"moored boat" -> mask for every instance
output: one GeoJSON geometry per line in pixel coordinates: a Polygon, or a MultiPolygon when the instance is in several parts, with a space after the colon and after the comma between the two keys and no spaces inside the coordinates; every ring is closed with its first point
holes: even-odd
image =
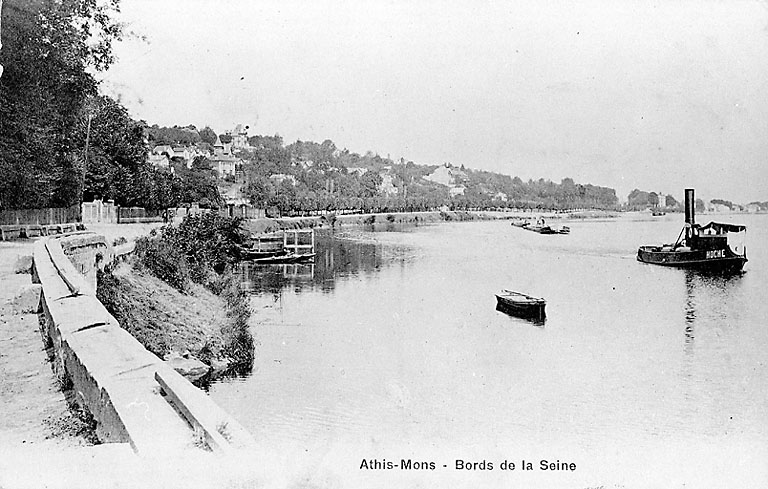
{"type": "Polygon", "coordinates": [[[278,257],[287,255],[289,251],[285,249],[273,250],[255,250],[246,248],[242,248],[240,254],[242,259],[249,260],[254,260],[268,258],[278,257]]]}
{"type": "Polygon", "coordinates": [[[746,246],[737,246],[735,251],[731,247],[729,241],[729,234],[746,233],[746,226],[714,222],[701,226],[695,223],[694,200],[694,189],[685,189],[685,225],[675,243],[658,246],[640,246],[637,253],[637,260],[646,263],[670,267],[729,272],[740,272],[747,261],[746,246]]]}
{"type": "Polygon", "coordinates": [[[259,258],[254,258],[250,260],[252,263],[261,264],[283,264],[304,263],[313,261],[316,255],[314,252],[308,253],[303,253],[287,252],[283,254],[259,258]]]}
{"type": "Polygon", "coordinates": [[[522,293],[503,289],[500,294],[496,294],[497,302],[497,310],[519,317],[543,322],[546,316],[545,312],[546,300],[542,298],[533,297],[522,293]]]}
{"type": "Polygon", "coordinates": [[[571,229],[567,226],[556,226],[546,225],[543,218],[539,218],[535,224],[531,224],[529,221],[521,222],[512,222],[512,226],[519,227],[523,229],[541,234],[569,234],[571,229]]]}

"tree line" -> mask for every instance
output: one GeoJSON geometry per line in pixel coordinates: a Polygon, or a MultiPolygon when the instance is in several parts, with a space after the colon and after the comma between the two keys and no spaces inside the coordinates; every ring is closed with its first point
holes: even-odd
{"type": "Polygon", "coordinates": [[[395,161],[369,151],[362,155],[345,149],[339,150],[331,140],[321,142],[301,141],[285,145],[280,135],[270,136],[257,135],[248,139],[251,149],[240,154],[245,160],[243,167],[245,184],[244,193],[253,204],[264,207],[277,207],[282,213],[304,214],[320,210],[356,209],[365,212],[417,211],[434,209],[446,206],[452,209],[522,208],[535,209],[573,209],[580,208],[615,209],[619,205],[614,189],[586,184],[577,184],[568,177],[557,183],[542,179],[524,182],[519,177],[449,165],[454,172],[455,187],[463,187],[463,193],[452,195],[449,187],[426,179],[439,165],[422,165],[402,159],[395,161]],[[389,176],[389,193],[382,191],[383,175],[389,176]],[[293,178],[274,179],[275,174],[289,175],[293,178]]]}

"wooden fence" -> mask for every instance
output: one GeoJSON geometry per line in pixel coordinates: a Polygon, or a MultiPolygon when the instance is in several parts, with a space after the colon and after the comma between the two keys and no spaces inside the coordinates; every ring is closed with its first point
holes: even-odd
{"type": "Polygon", "coordinates": [[[81,222],[81,212],[80,205],[74,205],[66,208],[26,209],[0,210],[0,225],[12,225],[16,226],[23,225],[48,225],[81,222]]]}

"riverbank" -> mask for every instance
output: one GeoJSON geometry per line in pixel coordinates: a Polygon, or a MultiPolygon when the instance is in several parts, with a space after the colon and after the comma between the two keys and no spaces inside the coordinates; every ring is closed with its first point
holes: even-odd
{"type": "Polygon", "coordinates": [[[181,373],[193,381],[204,380],[235,368],[236,361],[228,352],[233,340],[230,333],[232,320],[227,310],[226,300],[200,285],[192,283],[184,294],[167,283],[130,263],[121,264],[111,272],[100,275],[98,298],[123,327],[148,350],[168,362],[181,373]]]}
{"type": "Polygon", "coordinates": [[[109,267],[98,275],[97,297],[122,326],[148,350],[166,361],[189,380],[203,384],[213,376],[251,370],[254,353],[253,339],[247,325],[251,312],[238,280],[231,272],[241,238],[238,221],[211,214],[188,217],[179,225],[165,228],[154,236],[137,239],[134,253],[115,268],[109,267]]]}
{"type": "Polygon", "coordinates": [[[283,230],[347,226],[374,226],[384,224],[422,224],[455,221],[468,221],[543,217],[550,219],[589,219],[618,217],[618,213],[609,211],[595,210],[587,210],[566,213],[556,212],[498,211],[439,211],[387,213],[347,214],[329,214],[321,216],[277,218],[264,218],[246,221],[243,226],[252,234],[264,234],[283,230]]]}

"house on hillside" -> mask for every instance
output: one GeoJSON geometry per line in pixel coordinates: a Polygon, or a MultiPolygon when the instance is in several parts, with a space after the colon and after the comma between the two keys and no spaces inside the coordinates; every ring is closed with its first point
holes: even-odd
{"type": "Polygon", "coordinates": [[[196,157],[201,156],[205,156],[205,153],[200,151],[197,147],[193,146],[188,147],[179,145],[175,146],[167,145],[159,145],[154,147],[150,154],[150,160],[157,165],[164,165],[162,157],[167,158],[168,162],[165,166],[170,166],[170,161],[175,160],[180,161],[189,168],[196,157]]]}
{"type": "Polygon", "coordinates": [[[728,206],[724,204],[718,203],[709,202],[707,206],[707,211],[717,213],[727,213],[732,212],[732,209],[728,206]]]}
{"type": "Polygon", "coordinates": [[[347,169],[347,173],[351,175],[356,174],[357,176],[361,176],[367,172],[367,168],[357,167],[348,167],[347,169]]]}
{"type": "Polygon", "coordinates": [[[508,197],[506,193],[502,192],[498,192],[493,196],[492,200],[497,201],[506,202],[508,201],[508,197]]]}
{"type": "Polygon", "coordinates": [[[393,177],[388,174],[381,175],[382,181],[378,188],[379,193],[389,196],[398,194],[399,190],[393,183],[393,177]]]}
{"type": "Polygon", "coordinates": [[[212,165],[212,169],[216,171],[219,177],[223,178],[227,176],[235,176],[238,166],[244,162],[240,159],[231,155],[222,155],[218,156],[214,155],[215,156],[209,156],[208,159],[212,165]]]}
{"type": "Polygon", "coordinates": [[[273,174],[268,178],[276,185],[280,185],[284,181],[288,180],[295,186],[297,182],[296,178],[292,175],[282,174],[273,174]]]}
{"type": "Polygon", "coordinates": [[[432,182],[447,186],[463,184],[467,180],[467,176],[465,172],[452,166],[449,164],[445,164],[435,169],[431,174],[423,177],[425,179],[432,182]]]}
{"type": "Polygon", "coordinates": [[[159,154],[150,153],[148,156],[148,160],[150,164],[151,164],[157,168],[165,169],[170,168],[170,159],[167,153],[163,153],[159,154]]]}
{"type": "Polygon", "coordinates": [[[158,145],[153,148],[151,154],[159,155],[166,154],[169,159],[173,154],[173,150],[172,146],[168,145],[158,145]]]}
{"type": "Polygon", "coordinates": [[[232,150],[248,149],[250,146],[248,142],[248,137],[247,132],[250,126],[244,126],[241,124],[237,124],[234,130],[228,130],[225,134],[231,137],[231,146],[232,150]]]}
{"type": "Polygon", "coordinates": [[[234,177],[239,166],[243,164],[243,160],[237,157],[232,154],[232,143],[222,143],[220,138],[217,136],[216,142],[214,144],[214,154],[211,156],[206,156],[211,163],[212,167],[217,173],[220,179],[229,176],[234,177]]]}

